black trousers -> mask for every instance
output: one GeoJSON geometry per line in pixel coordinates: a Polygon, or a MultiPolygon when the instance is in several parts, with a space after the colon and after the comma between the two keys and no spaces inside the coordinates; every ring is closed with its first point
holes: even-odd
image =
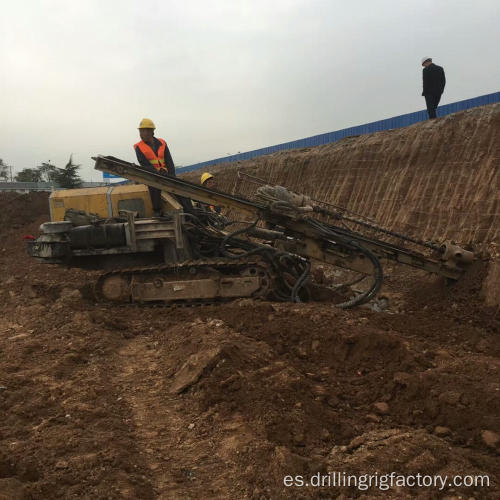
{"type": "Polygon", "coordinates": [[[149,191],[152,204],[153,211],[158,213],[161,209],[161,190],[158,189],[150,186],[148,186],[149,191]]]}
{"type": "MultiPolygon", "coordinates": [[[[150,186],[148,188],[152,204],[153,212],[160,212],[162,207],[161,194],[161,190],[150,186]]],[[[183,208],[184,212],[191,213],[192,211],[192,204],[190,199],[176,195],[172,196],[180,203],[183,208]]],[[[163,176],[168,177],[169,175],[165,170],[157,171],[153,166],[149,165],[142,165],[142,167],[154,173],[158,173],[163,176]]]]}
{"type": "Polygon", "coordinates": [[[441,94],[426,94],[425,97],[428,114],[429,118],[431,119],[436,118],[436,108],[437,108],[441,98],[441,94]]]}
{"type": "MultiPolygon", "coordinates": [[[[152,204],[153,211],[158,212],[161,210],[161,190],[153,187],[148,186],[149,191],[152,204]]],[[[141,167],[155,174],[160,173],[160,175],[168,175],[164,170],[159,171],[151,165],[148,165],[141,165],[141,167]]]]}

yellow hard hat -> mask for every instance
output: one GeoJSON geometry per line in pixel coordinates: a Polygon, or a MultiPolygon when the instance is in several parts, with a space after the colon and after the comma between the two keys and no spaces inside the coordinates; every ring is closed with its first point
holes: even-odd
{"type": "Polygon", "coordinates": [[[154,129],[156,128],[154,123],[151,119],[147,118],[143,118],[140,123],[138,129],[154,129]]]}
{"type": "Polygon", "coordinates": [[[201,179],[201,183],[202,185],[208,180],[214,177],[213,175],[207,172],[206,172],[202,174],[201,179]]]}

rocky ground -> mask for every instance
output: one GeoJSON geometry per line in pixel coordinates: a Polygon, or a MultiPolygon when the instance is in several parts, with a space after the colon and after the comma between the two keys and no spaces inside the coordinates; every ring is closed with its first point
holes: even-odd
{"type": "Polygon", "coordinates": [[[500,350],[498,310],[483,306],[480,291],[486,265],[480,261],[454,288],[419,272],[387,267],[383,293],[389,304],[383,313],[361,308],[344,312],[324,303],[294,304],[239,301],[228,305],[173,309],[105,306],[94,302],[86,291],[95,278],[94,273],[37,263],[25,254],[23,234],[36,234],[39,223],[47,220],[46,195],[14,196],[2,196],[0,248],[0,498],[214,498],[255,499],[294,498],[500,498],[500,460],[500,350]],[[283,487],[283,476],[325,474],[333,471],[357,474],[396,472],[402,474],[489,475],[490,487],[401,488],[360,490],[353,487],[283,487]]]}

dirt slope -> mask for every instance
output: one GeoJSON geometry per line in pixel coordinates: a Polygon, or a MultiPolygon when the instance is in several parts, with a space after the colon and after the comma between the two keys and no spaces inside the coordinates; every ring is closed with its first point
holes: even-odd
{"type": "MultiPolygon", "coordinates": [[[[464,244],[472,243],[477,247],[492,243],[500,244],[500,104],[493,104],[450,115],[433,121],[428,121],[405,128],[350,138],[329,145],[271,154],[251,160],[209,168],[210,172],[222,174],[217,178],[222,191],[234,191],[250,197],[257,186],[245,179],[237,179],[237,170],[259,177],[272,184],[279,184],[317,199],[339,205],[377,220],[384,226],[424,239],[454,239],[464,244]]],[[[198,181],[201,171],[185,174],[188,179],[198,181]]]]}
{"type": "MultiPolygon", "coordinates": [[[[32,196],[13,199],[0,196],[6,211],[0,229],[0,498],[263,499],[288,498],[461,498],[492,499],[500,497],[500,326],[496,309],[485,307],[479,292],[486,271],[481,261],[454,288],[418,271],[387,267],[383,293],[389,298],[389,309],[378,313],[366,308],[343,312],[327,304],[258,303],[246,300],[227,305],[177,309],[124,307],[96,304],[87,293],[96,276],[91,272],[39,264],[25,255],[23,234],[34,234],[47,216],[42,195],[36,204],[32,196]],[[354,487],[284,488],[283,477],[331,472],[489,475],[490,487],[401,488],[360,490],[354,487]]],[[[300,167],[290,160],[291,172],[314,171],[313,165],[300,167]]],[[[496,230],[488,228],[487,240],[494,243],[496,230]]],[[[421,127],[439,128],[439,121],[421,127]]],[[[449,232],[453,221],[441,223],[449,232]]],[[[286,176],[273,166],[274,175],[286,176]]],[[[465,231],[466,239],[479,236],[465,231]]]]}

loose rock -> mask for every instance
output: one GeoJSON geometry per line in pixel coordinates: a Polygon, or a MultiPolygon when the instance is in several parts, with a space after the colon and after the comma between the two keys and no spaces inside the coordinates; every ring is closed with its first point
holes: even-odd
{"type": "Polygon", "coordinates": [[[390,409],[388,404],[385,402],[376,402],[378,403],[374,403],[373,407],[374,407],[376,413],[377,413],[380,415],[384,415],[388,414],[390,409]]]}
{"type": "Polygon", "coordinates": [[[487,446],[491,448],[496,448],[499,446],[500,440],[500,435],[492,431],[488,430],[484,430],[481,434],[481,437],[484,443],[487,446]]]}

